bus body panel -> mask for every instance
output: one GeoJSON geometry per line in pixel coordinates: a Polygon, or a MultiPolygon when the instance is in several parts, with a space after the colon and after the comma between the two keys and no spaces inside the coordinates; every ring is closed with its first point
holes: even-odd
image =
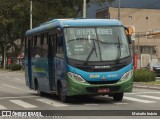
{"type": "Polygon", "coordinates": [[[55,87],[56,85],[55,92],[58,93],[57,90],[58,92],[58,86],[57,88],[58,82],[61,83],[61,84],[66,95],[68,94],[65,92],[67,89],[66,74],[66,68],[65,61],[60,58],[58,58],[56,57],[54,61],[55,63],[55,85],[56,83],[55,87]]]}
{"type": "Polygon", "coordinates": [[[65,80],[66,79],[65,72],[66,72],[65,67],[65,61],[60,58],[55,57],[55,61],[54,59],[55,65],[55,70],[56,68],[55,73],[55,77],[56,79],[65,80]]]}
{"type": "Polygon", "coordinates": [[[68,72],[72,72],[76,74],[78,74],[87,81],[111,81],[120,80],[123,75],[130,70],[132,70],[133,66],[132,68],[132,63],[127,66],[117,71],[103,72],[89,72],[83,71],[81,70],[68,65],[67,68],[68,72]],[[103,79],[105,80],[102,80],[103,79]]]}
{"type": "Polygon", "coordinates": [[[67,80],[68,86],[69,84],[68,88],[68,92],[67,94],[68,96],[79,95],[101,95],[119,93],[128,92],[132,92],[133,84],[133,77],[132,77],[129,79],[125,81],[114,84],[95,84],[95,85],[79,83],[75,82],[68,77],[67,80]],[[106,93],[98,93],[98,89],[109,89],[110,91],[106,93]]]}
{"type": "Polygon", "coordinates": [[[106,94],[113,93],[126,92],[130,92],[132,91],[133,83],[133,76],[128,79],[121,81],[120,80],[125,73],[131,70],[132,70],[132,63],[127,66],[117,71],[111,72],[88,72],[80,71],[80,70],[77,72],[78,69],[76,69],[70,66],[67,68],[69,72],[75,72],[79,75],[86,78],[83,79],[86,80],[86,82],[83,83],[75,81],[69,77],[67,77],[67,81],[69,86],[68,87],[68,95],[83,95],[94,94],[98,94],[100,95],[102,93],[98,93],[97,90],[101,88],[109,89],[110,91],[106,94]],[[95,84],[91,84],[87,82],[87,81],[91,81],[91,80],[96,82],[97,81],[101,81],[101,84],[98,84],[98,82],[95,84]],[[105,81],[113,81],[113,80],[117,80],[117,82],[116,83],[112,83],[110,84],[105,81]],[[96,75],[100,76],[98,77],[91,78],[90,75],[92,75],[98,76],[96,75]],[[111,77],[112,76],[114,77],[111,77]],[[104,79],[105,77],[105,80],[104,79]],[[105,83],[102,83],[103,82],[105,83]]]}
{"type": "MultiPolygon", "coordinates": [[[[37,80],[40,88],[40,91],[44,92],[51,93],[51,91],[56,91],[56,87],[55,87],[58,80],[62,83],[65,84],[63,83],[65,82],[60,80],[64,80],[66,79],[65,72],[66,72],[65,69],[65,65],[64,60],[63,60],[59,58],[54,58],[54,60],[51,60],[51,58],[48,62],[47,58],[34,58],[36,59],[32,59],[32,67],[31,72],[32,70],[32,76],[31,81],[33,85],[32,84],[31,89],[35,89],[35,79],[37,80]],[[54,77],[49,77],[49,73],[53,74],[55,75],[51,75],[54,77]],[[54,66],[50,64],[52,64],[57,64],[54,66]],[[55,71],[53,70],[56,69],[55,71]],[[49,68],[50,67],[52,68],[49,68]]],[[[26,75],[26,81],[27,79],[28,75],[27,77],[26,75]]]]}
{"type": "Polygon", "coordinates": [[[32,86],[35,86],[35,80],[37,80],[39,86],[41,91],[44,92],[50,92],[50,87],[49,83],[50,84],[49,80],[48,69],[48,59],[46,58],[33,58],[32,61],[32,81],[34,85],[32,86]]]}
{"type": "Polygon", "coordinates": [[[55,90],[55,72],[54,74],[55,71],[54,62],[53,58],[48,58],[48,70],[47,75],[48,73],[49,87],[49,91],[54,90],[55,90]]]}

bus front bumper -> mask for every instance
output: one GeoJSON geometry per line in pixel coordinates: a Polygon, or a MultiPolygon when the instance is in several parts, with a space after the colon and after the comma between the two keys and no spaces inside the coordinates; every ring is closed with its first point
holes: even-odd
{"type": "Polygon", "coordinates": [[[124,81],[118,81],[117,83],[109,84],[90,84],[86,82],[85,83],[81,83],[74,81],[68,77],[67,78],[67,85],[68,83],[67,94],[68,96],[81,95],[107,95],[116,93],[131,92],[132,92],[133,84],[133,77],[131,77],[131,78],[124,81]]]}

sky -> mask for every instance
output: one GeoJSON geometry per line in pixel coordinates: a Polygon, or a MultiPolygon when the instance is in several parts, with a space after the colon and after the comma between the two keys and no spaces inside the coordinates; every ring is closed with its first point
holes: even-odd
{"type": "MultiPolygon", "coordinates": [[[[120,0],[120,7],[123,8],[134,8],[149,9],[160,9],[160,0],[120,0]]],[[[107,2],[100,6],[101,5],[97,5],[94,1],[94,3],[90,4],[88,8],[87,9],[87,18],[95,18],[95,16],[96,10],[103,9],[103,8],[107,8],[109,5],[107,2]]],[[[114,2],[109,6],[114,7],[118,7],[118,4],[119,0],[115,0],[115,2],[114,2]]]]}

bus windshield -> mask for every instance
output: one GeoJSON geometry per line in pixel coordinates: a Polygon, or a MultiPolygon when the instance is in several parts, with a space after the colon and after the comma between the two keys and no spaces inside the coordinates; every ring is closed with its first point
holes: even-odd
{"type": "Polygon", "coordinates": [[[130,54],[128,42],[125,32],[124,27],[92,27],[86,28],[65,28],[64,30],[66,46],[67,56],[68,58],[83,61],[110,61],[124,58],[130,56],[130,54]]]}

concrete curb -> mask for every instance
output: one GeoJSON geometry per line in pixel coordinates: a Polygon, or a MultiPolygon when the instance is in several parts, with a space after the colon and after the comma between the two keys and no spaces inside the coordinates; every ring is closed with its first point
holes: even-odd
{"type": "Polygon", "coordinates": [[[140,82],[141,83],[134,82],[133,87],[138,88],[149,89],[160,90],[160,85],[152,85],[144,84],[140,82]]]}

